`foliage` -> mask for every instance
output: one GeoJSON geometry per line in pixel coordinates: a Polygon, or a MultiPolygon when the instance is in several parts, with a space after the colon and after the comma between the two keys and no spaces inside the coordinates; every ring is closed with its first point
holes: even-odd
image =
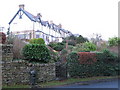
{"type": "Polygon", "coordinates": [[[52,42],[47,46],[49,46],[55,50],[58,51],[60,51],[65,48],[65,43],[61,42],[62,43],[58,42],[60,43],[52,42]]]}
{"type": "Polygon", "coordinates": [[[75,51],[80,52],[83,51],[81,52],[86,51],[95,51],[97,47],[96,46],[96,45],[90,42],[84,42],[86,43],[78,44],[74,47],[73,48],[72,50],[75,51]]]}
{"type": "Polygon", "coordinates": [[[73,35],[72,35],[68,37],[68,40],[76,40],[76,37],[73,35]]]}
{"type": "Polygon", "coordinates": [[[85,49],[82,50],[87,51],[95,51],[97,47],[96,46],[96,45],[90,42],[86,42],[83,44],[83,48],[85,49]]]}
{"type": "Polygon", "coordinates": [[[95,54],[92,56],[89,55],[89,57],[88,56],[87,54],[85,58],[85,56],[83,57],[82,58],[80,54],[82,53],[83,54],[87,53],[86,54],[90,52],[83,52],[85,53],[81,52],[81,53],[72,52],[68,55],[67,60],[67,65],[68,71],[71,77],[84,77],[99,76],[113,76],[118,75],[118,74],[120,70],[118,66],[118,64],[114,59],[114,62],[110,63],[112,62],[107,62],[107,64],[105,59],[107,59],[109,58],[110,60],[110,57],[113,58],[112,54],[108,53],[108,51],[107,51],[102,52],[96,53],[96,55],[95,54]],[[94,63],[90,64],[89,63],[87,64],[78,62],[81,60],[82,62],[82,60],[86,61],[86,58],[91,58],[94,62],[95,61],[94,63]],[[109,57],[107,58],[106,54],[105,53],[107,52],[109,55],[109,57]],[[95,55],[95,58],[92,57],[94,57],[95,55]],[[97,59],[97,63],[96,61],[97,59]]]}
{"type": "Polygon", "coordinates": [[[1,32],[0,33],[0,43],[4,44],[6,40],[6,36],[5,33],[1,32]]]}
{"type": "Polygon", "coordinates": [[[60,59],[61,63],[65,63],[66,62],[66,58],[68,53],[68,50],[67,49],[63,49],[60,53],[60,59]]]}
{"type": "Polygon", "coordinates": [[[51,42],[47,45],[50,46],[51,48],[55,48],[53,47],[57,46],[57,43],[55,42],[51,42]]]}
{"type": "Polygon", "coordinates": [[[33,61],[44,62],[45,62],[45,63],[50,61],[51,57],[50,58],[50,53],[47,47],[43,44],[27,44],[23,49],[23,53],[25,60],[33,61]]]}
{"type": "Polygon", "coordinates": [[[32,39],[29,41],[31,45],[32,44],[45,44],[45,41],[41,38],[36,38],[32,39]]]}
{"type": "Polygon", "coordinates": [[[79,35],[79,37],[77,37],[76,42],[78,44],[86,42],[88,42],[88,39],[83,37],[84,36],[79,35]]]}
{"type": "Polygon", "coordinates": [[[52,51],[50,51],[50,54],[51,58],[50,62],[57,62],[59,60],[59,56],[58,52],[52,51]]]}
{"type": "Polygon", "coordinates": [[[79,76],[79,71],[78,73],[79,69],[78,71],[79,67],[78,69],[79,63],[78,59],[79,57],[77,54],[77,52],[72,52],[68,54],[70,55],[67,56],[67,65],[68,71],[71,77],[75,76],[79,76]]]}
{"type": "Polygon", "coordinates": [[[83,37],[82,35],[79,35],[79,37],[77,37],[73,35],[70,36],[65,38],[65,39],[61,42],[66,43],[67,39],[68,41],[68,45],[76,46],[74,45],[78,44],[83,43],[87,41],[88,43],[88,39],[83,37]]]}
{"type": "Polygon", "coordinates": [[[92,64],[96,62],[97,61],[96,57],[96,53],[86,52],[78,52],[78,54],[80,58],[78,59],[80,62],[80,64],[92,64]]]}
{"type": "Polygon", "coordinates": [[[75,46],[76,44],[76,42],[74,41],[68,41],[68,45],[75,46]]]}
{"type": "Polygon", "coordinates": [[[6,40],[6,44],[12,44],[13,46],[13,59],[23,59],[22,50],[25,45],[26,45],[26,43],[17,37],[13,36],[15,35],[10,34],[9,35],[6,40]]]}
{"type": "Polygon", "coordinates": [[[65,49],[64,48],[61,52],[62,55],[64,55],[68,53],[69,52],[65,49]]]}
{"type": "Polygon", "coordinates": [[[118,37],[112,37],[114,38],[109,38],[108,42],[109,44],[109,46],[115,46],[120,45],[120,38],[118,37]]]}
{"type": "Polygon", "coordinates": [[[113,63],[117,62],[118,58],[119,57],[115,54],[111,53],[108,49],[104,49],[103,52],[104,57],[103,55],[102,58],[103,56],[102,60],[105,60],[102,62],[107,63],[113,63]]]}
{"type": "Polygon", "coordinates": [[[24,42],[20,39],[16,37],[16,38],[13,39],[13,58],[16,59],[23,59],[22,50],[26,44],[25,42],[24,42]]]}
{"type": "Polygon", "coordinates": [[[83,44],[77,44],[76,46],[72,48],[72,52],[73,51],[79,52],[84,51],[83,44]]]}

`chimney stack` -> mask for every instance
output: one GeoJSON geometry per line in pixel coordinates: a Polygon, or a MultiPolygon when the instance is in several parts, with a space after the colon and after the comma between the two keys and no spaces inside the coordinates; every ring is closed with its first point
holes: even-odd
{"type": "Polygon", "coordinates": [[[53,24],[53,22],[54,21],[50,20],[50,24],[53,24]]]}
{"type": "Polygon", "coordinates": [[[60,24],[57,26],[60,28],[62,28],[62,25],[60,24]]]}
{"type": "Polygon", "coordinates": [[[37,15],[38,17],[42,17],[41,13],[38,13],[37,15]]]}
{"type": "Polygon", "coordinates": [[[19,7],[20,8],[24,10],[25,5],[24,4],[20,4],[19,7]]]}

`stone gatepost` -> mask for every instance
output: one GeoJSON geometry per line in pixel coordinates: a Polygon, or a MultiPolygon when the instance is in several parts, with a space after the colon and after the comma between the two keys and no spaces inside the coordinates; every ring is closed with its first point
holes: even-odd
{"type": "Polygon", "coordinates": [[[7,77],[9,73],[8,72],[11,68],[10,69],[11,63],[10,63],[13,59],[13,45],[9,44],[0,44],[0,52],[1,56],[0,54],[1,59],[0,64],[1,62],[1,71],[2,75],[0,75],[2,79],[1,80],[1,84],[4,85],[5,83],[8,84],[5,82],[9,82],[10,81],[8,77],[7,79],[7,77]]]}

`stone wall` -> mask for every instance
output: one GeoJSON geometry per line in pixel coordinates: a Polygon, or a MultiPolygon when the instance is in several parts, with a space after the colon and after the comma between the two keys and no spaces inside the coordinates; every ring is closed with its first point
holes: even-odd
{"type": "Polygon", "coordinates": [[[12,46],[4,48],[3,47],[3,51],[2,66],[2,84],[4,85],[25,84],[31,84],[29,83],[30,81],[30,75],[29,73],[31,69],[35,69],[37,73],[37,81],[38,83],[47,81],[54,80],[56,76],[55,73],[55,63],[42,64],[36,63],[30,63],[24,60],[19,60],[13,61],[12,58],[13,58],[12,55],[13,57],[12,53],[9,52],[10,51],[12,52],[12,46]],[[7,49],[9,48],[11,47],[11,49],[7,49]]]}
{"type": "Polygon", "coordinates": [[[10,45],[6,44],[1,44],[2,49],[1,53],[2,51],[2,62],[12,61],[13,59],[13,45],[9,44],[10,45]]]}

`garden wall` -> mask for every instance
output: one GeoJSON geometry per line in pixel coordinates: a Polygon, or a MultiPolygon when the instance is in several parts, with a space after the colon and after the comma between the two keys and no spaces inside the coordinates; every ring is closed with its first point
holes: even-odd
{"type": "MultiPolygon", "coordinates": [[[[5,85],[21,84],[31,84],[29,83],[30,81],[30,76],[29,71],[30,73],[31,68],[35,69],[37,73],[37,82],[42,82],[49,81],[55,79],[55,64],[53,63],[45,64],[33,63],[35,64],[31,63],[30,63],[24,60],[14,61],[12,61],[12,53],[10,54],[4,54],[2,60],[2,84],[5,85]]],[[[8,51],[12,51],[12,46],[8,46],[10,47],[3,48],[3,52],[5,49],[6,53],[8,51]]]]}

